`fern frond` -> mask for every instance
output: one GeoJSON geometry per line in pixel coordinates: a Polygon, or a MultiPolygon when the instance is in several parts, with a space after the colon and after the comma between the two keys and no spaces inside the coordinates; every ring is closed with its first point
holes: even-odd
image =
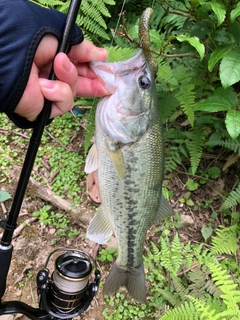
{"type": "Polygon", "coordinates": [[[179,296],[180,299],[182,299],[178,301],[178,303],[179,305],[179,302],[183,302],[186,301],[186,298],[189,293],[189,287],[185,288],[180,279],[180,278],[177,277],[173,275],[172,278],[174,287],[175,287],[176,292],[179,296]]]}
{"type": "Polygon", "coordinates": [[[169,86],[172,87],[175,87],[179,84],[174,76],[174,75],[173,71],[169,65],[169,64],[164,61],[160,61],[159,63],[158,61],[158,70],[157,77],[156,81],[160,83],[162,88],[166,89],[165,90],[165,91],[169,90],[169,86]],[[165,88],[162,83],[166,83],[168,86],[168,87],[165,88]]]}
{"type": "Polygon", "coordinates": [[[229,209],[234,206],[240,203],[240,183],[239,183],[236,188],[232,191],[230,193],[226,199],[224,201],[220,208],[220,210],[224,210],[229,209]]]}
{"type": "Polygon", "coordinates": [[[177,307],[175,306],[179,305],[180,301],[178,296],[176,296],[176,294],[171,292],[168,290],[158,289],[159,293],[160,294],[164,297],[167,302],[173,307],[177,307]]]}
{"type": "Polygon", "coordinates": [[[94,103],[94,104],[86,117],[87,121],[85,134],[84,145],[84,154],[86,155],[91,144],[92,144],[91,139],[93,138],[95,130],[95,117],[96,107],[96,103],[94,103]]]}
{"type": "Polygon", "coordinates": [[[191,125],[192,126],[193,126],[194,120],[194,107],[196,95],[195,92],[195,85],[190,83],[186,83],[188,84],[182,84],[180,87],[179,91],[175,94],[175,98],[178,100],[183,111],[186,115],[191,125]]]}
{"type": "Polygon", "coordinates": [[[105,18],[109,18],[111,16],[109,11],[106,6],[107,5],[114,5],[116,1],[110,0],[83,0],[81,6],[81,10],[79,15],[78,15],[76,23],[81,26],[83,30],[87,33],[89,33],[95,37],[97,36],[107,40],[109,40],[109,37],[106,31],[105,31],[107,27],[106,25],[105,18]]]}
{"type": "Polygon", "coordinates": [[[184,303],[177,307],[166,312],[159,320],[199,320],[200,318],[200,312],[191,301],[189,302],[185,301],[184,303]]]}
{"type": "Polygon", "coordinates": [[[239,310],[238,305],[240,302],[240,291],[235,288],[237,288],[237,284],[233,282],[230,275],[229,275],[225,269],[224,270],[220,264],[207,263],[208,267],[212,273],[212,279],[222,292],[220,296],[223,300],[228,309],[239,310]]]}
{"type": "Polygon", "coordinates": [[[219,314],[218,313],[217,315],[215,310],[211,310],[211,306],[206,302],[204,300],[200,300],[193,297],[189,296],[189,298],[192,302],[196,310],[200,313],[199,318],[201,320],[217,320],[221,319],[219,314]]]}
{"type": "Polygon", "coordinates": [[[235,139],[231,139],[231,138],[219,141],[218,141],[217,145],[221,146],[232,151],[236,153],[240,156],[240,139],[239,137],[235,139]]]}
{"type": "Polygon", "coordinates": [[[178,234],[176,234],[172,242],[171,246],[168,241],[167,241],[162,237],[160,238],[161,248],[161,257],[160,255],[161,265],[163,266],[170,272],[174,275],[177,273],[183,261],[183,257],[181,253],[182,247],[181,243],[178,237],[178,234]]]}
{"type": "Polygon", "coordinates": [[[132,57],[134,55],[135,51],[133,48],[123,48],[116,46],[113,46],[109,47],[105,47],[108,51],[109,52],[108,59],[109,62],[123,61],[128,59],[132,57]]]}
{"type": "Polygon", "coordinates": [[[220,226],[216,231],[216,236],[213,236],[211,240],[212,241],[211,252],[214,254],[232,254],[236,255],[237,249],[238,249],[237,234],[236,232],[238,227],[237,225],[235,225],[228,227],[220,226]]]}
{"type": "Polygon", "coordinates": [[[190,155],[190,159],[192,171],[192,172],[194,175],[196,171],[200,162],[205,141],[206,138],[204,132],[201,133],[203,134],[199,134],[199,132],[196,127],[196,130],[190,131],[184,133],[188,139],[187,140],[185,143],[190,155]]]}

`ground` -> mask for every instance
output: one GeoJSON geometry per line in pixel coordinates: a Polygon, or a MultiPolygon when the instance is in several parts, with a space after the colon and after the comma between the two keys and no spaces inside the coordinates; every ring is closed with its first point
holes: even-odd
{"type": "MultiPolygon", "coordinates": [[[[79,207],[81,214],[78,219],[75,214],[73,217],[70,212],[64,211],[62,205],[57,205],[58,198],[54,199],[48,184],[44,186],[32,179],[31,185],[27,192],[22,206],[18,223],[20,225],[25,221],[29,221],[29,224],[23,228],[13,240],[14,251],[7,281],[7,287],[3,301],[7,301],[11,300],[22,301],[34,307],[38,307],[38,299],[35,280],[37,272],[42,269],[48,254],[57,248],[62,247],[76,248],[87,252],[95,257],[98,253],[98,248],[96,244],[91,242],[86,239],[86,232],[87,224],[95,211],[97,204],[93,202],[85,190],[81,195],[81,204],[79,207]],[[33,218],[32,213],[50,204],[53,206],[53,210],[66,216],[71,222],[71,228],[80,231],[79,235],[72,238],[65,236],[58,238],[57,233],[57,228],[51,225],[47,226],[40,222],[37,217],[33,218]],[[53,239],[59,240],[54,245],[50,245],[53,239]],[[47,189],[50,193],[50,196],[45,194],[47,189]],[[43,186],[43,191],[39,192],[43,186]],[[56,200],[53,205],[53,200],[56,200]]],[[[204,185],[190,195],[194,203],[192,207],[178,201],[186,195],[186,172],[180,172],[167,175],[164,184],[174,193],[170,203],[174,209],[181,217],[181,226],[178,230],[181,241],[185,243],[189,241],[197,243],[202,241],[202,236],[201,229],[203,225],[214,224],[221,224],[217,217],[214,221],[211,215],[219,206],[219,185],[223,190],[222,180],[215,181],[215,186],[211,185],[204,185]],[[207,200],[212,200],[208,206],[207,200]]],[[[78,317],[78,319],[98,320],[102,320],[102,312],[106,306],[106,304],[103,298],[100,285],[99,291],[87,311],[78,317]]],[[[13,166],[8,170],[9,174],[9,178],[4,182],[0,183],[0,190],[6,190],[13,195],[18,178],[19,169],[23,163],[20,162],[17,167],[13,166]]],[[[97,262],[97,266],[101,272],[103,282],[107,275],[112,263],[103,263],[97,262]]],[[[5,201],[0,213],[0,217],[3,218],[3,212],[10,209],[12,199],[5,201]]],[[[146,247],[149,240],[154,240],[154,227],[149,230],[146,239],[146,247]]],[[[79,139],[75,137],[71,142],[71,149],[80,144],[79,139]]],[[[51,176],[49,169],[46,164],[44,167],[44,178],[51,176]]],[[[22,148],[22,146],[12,142],[12,149],[22,148]]],[[[0,317],[1,320],[5,317],[7,320],[11,320],[13,316],[9,315],[8,316],[0,317]]],[[[114,239],[108,245],[109,247],[116,246],[114,239]]],[[[85,177],[82,177],[81,185],[85,186],[85,177]]],[[[13,317],[24,319],[22,315],[19,314],[13,317]]],[[[10,133],[2,129],[2,134],[8,135],[10,133]]],[[[230,174],[224,179],[231,179],[230,174]]],[[[35,174],[39,168],[34,168],[35,174]]],[[[42,162],[47,161],[43,157],[42,162]]]]}

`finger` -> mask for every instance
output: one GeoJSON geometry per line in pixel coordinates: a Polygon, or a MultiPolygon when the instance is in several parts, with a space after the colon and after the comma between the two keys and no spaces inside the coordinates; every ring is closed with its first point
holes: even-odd
{"type": "Polygon", "coordinates": [[[57,40],[54,36],[50,35],[45,35],[47,36],[44,36],[39,45],[35,54],[34,61],[34,63],[38,66],[36,67],[42,68],[52,63],[53,59],[56,54],[57,49],[58,45],[58,41],[57,40]]]}
{"type": "Polygon", "coordinates": [[[47,99],[53,102],[52,107],[50,118],[56,117],[57,116],[62,115],[68,111],[71,110],[74,104],[74,101],[71,88],[68,84],[57,80],[53,81],[45,79],[39,79],[39,83],[43,96],[47,99]]]}
{"type": "Polygon", "coordinates": [[[37,67],[33,64],[27,85],[23,94],[20,101],[14,111],[16,113],[24,117],[30,121],[34,121],[41,110],[44,102],[44,98],[41,91],[38,81],[38,71],[37,67]]]}
{"type": "Polygon", "coordinates": [[[79,77],[79,79],[77,91],[77,96],[82,97],[101,97],[106,96],[111,94],[106,90],[106,89],[102,83],[97,78],[93,79],[91,79],[84,77],[79,77]]]}
{"type": "Polygon", "coordinates": [[[70,59],[74,60],[78,62],[88,62],[96,60],[99,61],[104,61],[107,59],[108,53],[106,49],[97,47],[93,44],[87,40],[85,40],[80,44],[72,47],[68,55],[70,59]]]}
{"type": "Polygon", "coordinates": [[[78,83],[78,74],[77,70],[75,66],[69,59],[66,54],[62,53],[58,53],[54,61],[54,71],[57,78],[59,80],[67,83],[71,88],[74,96],[76,95],[78,83]]]}

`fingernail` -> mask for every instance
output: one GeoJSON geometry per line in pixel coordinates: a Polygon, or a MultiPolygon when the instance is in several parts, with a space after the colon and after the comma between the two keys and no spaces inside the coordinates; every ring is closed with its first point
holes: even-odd
{"type": "Polygon", "coordinates": [[[68,58],[66,58],[63,63],[63,65],[64,69],[68,72],[71,70],[72,66],[72,64],[68,58]]]}
{"type": "Polygon", "coordinates": [[[39,85],[44,88],[49,89],[53,89],[55,86],[55,81],[47,80],[49,79],[39,78],[39,85]]]}

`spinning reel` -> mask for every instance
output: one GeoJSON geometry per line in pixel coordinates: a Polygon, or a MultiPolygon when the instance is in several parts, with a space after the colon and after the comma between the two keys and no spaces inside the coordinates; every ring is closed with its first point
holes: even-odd
{"type": "Polygon", "coordinates": [[[39,308],[33,308],[22,302],[16,301],[12,301],[0,303],[0,315],[16,313],[21,313],[34,320],[41,319],[45,320],[52,319],[71,319],[86,311],[92,301],[98,290],[100,279],[100,272],[97,270],[95,261],[89,254],[80,250],[65,248],[59,248],[50,253],[47,259],[43,269],[39,271],[36,278],[39,301],[39,308]],[[63,253],[57,257],[54,264],[54,269],[51,275],[47,266],[52,255],[60,251],[63,253]]]}
{"type": "MultiPolygon", "coordinates": [[[[1,300],[5,292],[6,286],[6,281],[11,261],[13,248],[11,243],[24,196],[34,163],[41,140],[44,128],[49,118],[51,110],[51,101],[45,100],[44,107],[38,118],[32,134],[21,172],[17,188],[10,211],[7,215],[6,221],[0,221],[0,225],[4,230],[2,238],[0,241],[0,315],[16,313],[20,313],[25,315],[29,318],[35,320],[41,319],[45,320],[52,319],[71,319],[79,315],[87,309],[98,290],[100,279],[100,272],[97,270],[95,260],[87,253],[79,250],[66,248],[60,248],[50,253],[42,270],[38,272],[36,281],[38,290],[39,302],[39,308],[34,308],[20,301],[12,301],[2,302],[1,300]],[[60,250],[63,253],[56,258],[54,270],[51,275],[47,266],[51,257],[60,250]]],[[[70,39],[80,5],[81,0],[71,0],[63,32],[63,37],[57,52],[68,52],[70,39]]],[[[55,80],[56,78],[52,70],[49,79],[55,80]]]]}

